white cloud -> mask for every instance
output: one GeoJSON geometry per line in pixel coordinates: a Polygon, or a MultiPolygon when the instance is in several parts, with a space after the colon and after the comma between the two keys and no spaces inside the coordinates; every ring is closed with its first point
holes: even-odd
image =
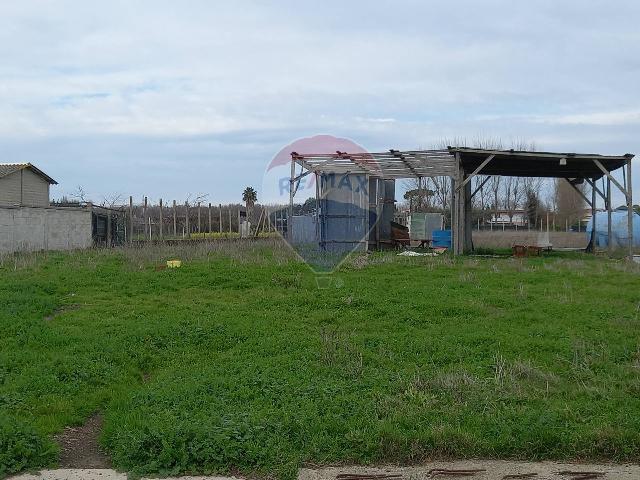
{"type": "Polygon", "coordinates": [[[628,111],[610,111],[586,113],[580,113],[564,115],[548,116],[535,117],[535,121],[546,123],[561,125],[596,125],[605,126],[628,125],[640,124],[640,109],[628,111]]]}
{"type": "MultiPolygon", "coordinates": [[[[128,156],[130,169],[136,169],[141,157],[160,157],[155,145],[174,138],[185,140],[171,146],[176,166],[163,156],[166,173],[205,156],[222,165],[230,155],[259,170],[276,148],[297,136],[323,132],[356,137],[371,148],[412,148],[433,143],[444,137],[478,137],[525,138],[549,149],[575,141],[572,150],[638,151],[637,126],[640,116],[640,91],[635,87],[640,70],[640,36],[636,27],[640,4],[630,0],[617,3],[566,1],[509,2],[493,0],[486,2],[347,2],[329,1],[311,5],[286,1],[269,3],[192,1],[185,3],[157,0],[131,2],[123,0],[99,4],[71,0],[0,2],[0,149],[44,162],[56,152],[69,177],[60,181],[77,184],[77,173],[66,165],[86,159],[71,143],[118,152],[118,158],[100,154],[101,162],[118,161],[128,156]],[[129,153],[115,145],[124,136],[135,151],[129,153]],[[216,139],[215,145],[194,140],[199,137],[216,139]],[[41,152],[25,146],[48,144],[41,152]]],[[[212,190],[223,192],[232,187],[217,174],[212,190]]],[[[102,179],[87,173],[87,180],[103,185],[102,179]]],[[[156,188],[157,181],[141,188],[156,188]]],[[[88,162],[87,171],[98,167],[88,162]]]]}

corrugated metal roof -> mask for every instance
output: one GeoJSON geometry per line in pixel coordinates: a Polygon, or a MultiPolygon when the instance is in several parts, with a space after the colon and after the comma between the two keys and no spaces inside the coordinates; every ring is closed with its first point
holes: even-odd
{"type": "Polygon", "coordinates": [[[15,172],[19,171],[23,169],[29,169],[44,179],[51,184],[59,184],[54,179],[50,177],[33,165],[29,163],[0,163],[0,178],[4,177],[15,172]]]}

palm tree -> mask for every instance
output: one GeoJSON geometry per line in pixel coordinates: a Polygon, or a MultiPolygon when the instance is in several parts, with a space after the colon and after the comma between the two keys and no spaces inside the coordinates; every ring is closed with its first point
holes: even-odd
{"type": "Polygon", "coordinates": [[[244,189],[242,196],[242,200],[245,202],[247,211],[248,219],[250,219],[251,213],[253,207],[257,201],[257,194],[256,190],[252,187],[249,186],[244,189]]]}

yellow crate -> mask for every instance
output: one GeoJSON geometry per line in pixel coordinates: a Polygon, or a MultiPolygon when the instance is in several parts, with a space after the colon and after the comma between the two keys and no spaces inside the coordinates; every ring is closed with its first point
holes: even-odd
{"type": "Polygon", "coordinates": [[[168,260],[167,263],[167,267],[170,268],[177,268],[181,267],[181,261],[179,260],[168,260]]]}

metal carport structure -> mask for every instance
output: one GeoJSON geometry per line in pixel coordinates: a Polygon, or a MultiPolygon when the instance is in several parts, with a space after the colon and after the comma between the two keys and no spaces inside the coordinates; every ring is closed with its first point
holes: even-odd
{"type": "Polygon", "coordinates": [[[596,212],[596,194],[604,200],[611,225],[611,184],[615,185],[625,196],[628,214],[629,256],[633,254],[633,213],[631,171],[632,154],[617,156],[590,154],[485,149],[449,146],[445,149],[400,151],[396,150],[374,153],[351,153],[338,151],[334,153],[291,153],[290,199],[289,216],[293,215],[294,197],[301,179],[310,174],[318,175],[323,173],[356,174],[385,179],[400,179],[445,176],[450,177],[452,184],[451,192],[452,246],[454,255],[472,250],[471,215],[471,200],[490,176],[540,177],[565,179],[584,199],[591,208],[594,219],[596,212]],[[587,198],[575,185],[586,182],[591,186],[591,199],[587,198]],[[477,175],[484,175],[488,178],[472,192],[471,181],[477,175]],[[606,187],[603,192],[597,187],[596,181],[606,176],[606,187]],[[623,171],[622,184],[611,174],[622,167],[623,171]],[[296,174],[297,166],[301,166],[301,172],[296,174]]]}

